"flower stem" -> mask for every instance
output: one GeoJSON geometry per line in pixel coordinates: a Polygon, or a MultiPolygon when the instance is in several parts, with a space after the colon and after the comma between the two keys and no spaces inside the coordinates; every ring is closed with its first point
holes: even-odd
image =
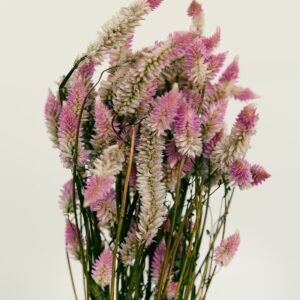
{"type": "Polygon", "coordinates": [[[112,271],[111,284],[111,300],[114,300],[115,281],[116,261],[117,252],[120,240],[121,233],[122,227],[125,211],[126,206],[127,194],[129,183],[130,176],[133,160],[134,155],[135,137],[135,130],[132,126],[131,142],[130,155],[127,170],[127,172],[124,185],[123,195],[122,199],[120,215],[118,225],[116,237],[115,241],[115,245],[113,253],[112,271]]]}

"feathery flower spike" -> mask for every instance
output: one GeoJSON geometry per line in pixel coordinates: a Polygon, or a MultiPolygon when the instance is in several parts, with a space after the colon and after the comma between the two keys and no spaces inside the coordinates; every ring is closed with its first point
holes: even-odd
{"type": "Polygon", "coordinates": [[[103,288],[104,288],[109,285],[111,281],[112,271],[112,265],[113,255],[111,251],[112,250],[105,249],[98,258],[95,262],[92,268],[92,276],[96,283],[103,288]]]}
{"type": "Polygon", "coordinates": [[[218,265],[222,266],[226,266],[230,263],[237,251],[240,244],[240,236],[238,232],[234,234],[225,239],[222,240],[220,245],[216,248],[215,255],[215,261],[218,265]]]}
{"type": "Polygon", "coordinates": [[[231,167],[230,172],[231,177],[235,184],[236,184],[242,189],[248,188],[251,186],[252,176],[251,172],[250,171],[250,164],[245,160],[244,160],[241,159],[234,162],[231,167]]]}
{"type": "Polygon", "coordinates": [[[250,171],[252,175],[252,185],[254,186],[258,185],[262,183],[271,176],[263,167],[257,164],[255,164],[251,166],[250,171]]]}

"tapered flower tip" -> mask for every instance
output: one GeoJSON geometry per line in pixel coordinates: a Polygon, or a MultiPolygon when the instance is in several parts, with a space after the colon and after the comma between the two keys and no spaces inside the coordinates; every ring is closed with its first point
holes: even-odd
{"type": "Polygon", "coordinates": [[[239,75],[239,59],[237,55],[232,62],[233,63],[229,64],[223,73],[220,79],[220,82],[224,83],[228,83],[228,82],[237,80],[239,75]]]}
{"type": "Polygon", "coordinates": [[[271,176],[263,167],[257,164],[251,166],[250,171],[252,175],[252,185],[256,186],[262,183],[271,176]]]}
{"type": "Polygon", "coordinates": [[[203,10],[201,4],[199,3],[195,0],[193,0],[188,8],[187,14],[189,15],[187,16],[193,17],[197,16],[202,13],[203,10]]]}
{"type": "Polygon", "coordinates": [[[251,186],[252,176],[250,170],[250,164],[245,160],[241,160],[236,160],[232,165],[230,170],[230,174],[232,179],[241,189],[246,188],[251,186]]]}
{"type": "Polygon", "coordinates": [[[161,3],[163,0],[146,0],[146,1],[149,5],[152,10],[156,9],[161,3]]]}
{"type": "Polygon", "coordinates": [[[257,115],[256,107],[253,105],[246,105],[239,114],[236,120],[236,127],[237,127],[249,133],[253,131],[257,122],[259,118],[258,113],[257,115]]]}
{"type": "Polygon", "coordinates": [[[173,282],[169,282],[167,288],[167,298],[169,299],[173,299],[175,297],[178,284],[178,282],[175,282],[171,281],[173,282]]]}
{"type": "Polygon", "coordinates": [[[230,263],[237,251],[240,244],[240,236],[239,232],[236,232],[236,233],[232,235],[227,238],[222,240],[220,245],[216,248],[215,255],[215,261],[218,265],[222,266],[226,266],[230,263]]]}
{"type": "Polygon", "coordinates": [[[112,266],[113,256],[111,251],[105,249],[98,258],[94,264],[92,268],[92,276],[96,283],[102,287],[103,288],[108,285],[109,285],[111,281],[112,271],[112,266]]]}
{"type": "Polygon", "coordinates": [[[253,100],[259,98],[259,96],[255,94],[252,90],[248,88],[234,87],[232,91],[234,98],[241,101],[253,100]]]}

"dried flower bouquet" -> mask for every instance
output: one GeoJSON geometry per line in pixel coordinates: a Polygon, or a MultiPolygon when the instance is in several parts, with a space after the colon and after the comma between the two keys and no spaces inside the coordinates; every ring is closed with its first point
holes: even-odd
{"type": "Polygon", "coordinates": [[[261,183],[270,176],[260,165],[248,163],[245,157],[258,120],[258,116],[255,106],[247,103],[238,115],[231,130],[227,132],[224,119],[228,104],[232,98],[245,103],[257,97],[250,89],[237,86],[239,70],[237,57],[224,69],[225,53],[214,53],[221,38],[219,27],[211,37],[203,36],[203,8],[194,0],[187,10],[192,22],[190,30],[171,33],[166,40],[134,52],[131,45],[135,29],[147,14],[158,7],[163,0],[136,0],[106,23],[97,39],[75,63],[73,68],[60,82],[56,96],[50,90],[45,108],[46,124],[54,147],[58,149],[63,166],[71,170],[72,179],[63,185],[60,197],[60,206],[66,221],[65,235],[67,255],[75,298],[79,300],[71,271],[70,256],[81,263],[84,276],[85,299],[206,299],[212,280],[220,268],[228,265],[239,247],[240,237],[238,232],[226,237],[226,222],[235,187],[245,189],[261,183]],[[110,68],[101,70],[102,63],[108,57],[110,68]],[[211,202],[219,205],[218,212],[211,212],[211,202]],[[102,74],[96,79],[96,72],[100,70],[102,74]]]}

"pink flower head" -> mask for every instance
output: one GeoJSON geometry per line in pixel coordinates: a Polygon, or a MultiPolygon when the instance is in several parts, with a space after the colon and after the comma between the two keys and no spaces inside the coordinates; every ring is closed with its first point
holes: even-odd
{"type": "Polygon", "coordinates": [[[106,141],[110,140],[116,136],[115,131],[119,131],[119,125],[117,121],[115,121],[113,125],[112,122],[112,118],[113,118],[111,110],[105,105],[103,101],[99,100],[100,101],[96,101],[95,108],[95,123],[96,135],[95,139],[97,140],[100,139],[103,143],[103,141],[108,142],[106,141]],[[115,132],[112,127],[112,126],[114,126],[115,132]]]}
{"type": "Polygon", "coordinates": [[[187,16],[194,17],[200,15],[203,11],[203,9],[200,3],[199,3],[195,0],[193,0],[188,8],[187,14],[189,15],[187,16]]]}
{"type": "Polygon", "coordinates": [[[165,149],[169,166],[171,167],[169,168],[173,168],[177,163],[179,161],[182,159],[182,155],[180,154],[176,148],[176,146],[174,141],[173,139],[166,145],[166,149],[165,149]]]}
{"type": "Polygon", "coordinates": [[[195,110],[191,106],[184,102],[179,108],[177,114],[175,125],[175,142],[179,152],[183,155],[187,155],[189,157],[193,158],[196,156],[201,154],[202,149],[202,145],[200,129],[200,121],[198,116],[195,110]]]}
{"type": "Polygon", "coordinates": [[[169,299],[173,299],[175,297],[178,284],[178,282],[176,282],[170,281],[168,284],[167,288],[166,292],[167,290],[167,298],[169,299]]]}
{"type": "Polygon", "coordinates": [[[232,89],[232,93],[235,99],[242,101],[253,100],[258,98],[258,97],[252,90],[248,88],[235,87],[232,89]]]}
{"type": "Polygon", "coordinates": [[[79,77],[75,79],[72,83],[70,88],[68,92],[67,101],[68,104],[77,117],[78,117],[84,100],[87,94],[86,89],[86,87],[81,77],[79,75],[79,77]]]}
{"type": "Polygon", "coordinates": [[[216,133],[212,139],[207,143],[204,143],[203,146],[203,156],[206,158],[210,158],[210,156],[216,146],[219,141],[221,141],[224,135],[224,129],[221,129],[220,131],[216,133]]]}
{"type": "Polygon", "coordinates": [[[232,165],[230,169],[230,174],[232,179],[241,189],[246,188],[251,186],[252,179],[252,175],[250,171],[250,164],[245,160],[239,159],[241,160],[236,160],[232,165]]]}
{"type": "Polygon", "coordinates": [[[255,133],[255,126],[259,118],[257,113],[256,112],[256,107],[253,105],[246,105],[239,114],[233,127],[231,135],[235,136],[239,136],[238,135],[242,134],[247,136],[252,135],[255,133]]]}
{"type": "Polygon", "coordinates": [[[218,265],[222,266],[226,266],[230,263],[237,251],[240,244],[240,236],[238,232],[234,234],[225,239],[222,240],[220,245],[216,248],[215,253],[215,261],[218,265]]]}
{"type": "MultiPolygon", "coordinates": [[[[74,258],[79,259],[80,257],[80,246],[78,238],[76,227],[77,226],[70,221],[68,220],[66,221],[65,236],[65,241],[67,250],[74,258]]],[[[81,235],[81,240],[80,242],[83,242],[83,239],[81,235]]]]}
{"type": "Polygon", "coordinates": [[[152,281],[155,284],[157,284],[159,280],[160,275],[162,266],[165,258],[166,249],[166,245],[164,241],[164,240],[160,242],[160,244],[156,247],[152,261],[151,267],[152,281]]]}
{"type": "Polygon", "coordinates": [[[150,122],[152,127],[154,131],[156,131],[158,135],[162,135],[167,130],[171,129],[171,125],[175,118],[178,106],[178,103],[181,95],[178,90],[178,86],[176,84],[171,91],[167,93],[159,99],[150,116],[150,122]]]}
{"type": "Polygon", "coordinates": [[[61,111],[61,107],[60,103],[50,90],[49,89],[47,100],[44,111],[45,118],[46,124],[47,129],[50,136],[50,138],[53,143],[54,147],[58,147],[58,124],[59,116],[61,111]]]}
{"type": "Polygon", "coordinates": [[[225,52],[226,53],[222,53],[215,55],[211,55],[207,58],[206,62],[207,66],[207,77],[211,80],[218,74],[220,70],[223,66],[224,62],[226,58],[227,53],[225,52]]]}
{"type": "Polygon", "coordinates": [[[89,178],[84,194],[85,200],[84,205],[86,206],[90,206],[94,204],[97,200],[102,199],[108,195],[112,188],[112,183],[113,185],[114,179],[110,176],[100,176],[94,175],[89,178]]]}
{"type": "Polygon", "coordinates": [[[235,57],[232,63],[228,65],[228,66],[223,73],[220,79],[220,82],[223,83],[228,83],[234,81],[238,78],[239,72],[238,57],[235,57]]]}
{"type": "Polygon", "coordinates": [[[88,60],[88,61],[80,65],[79,70],[78,68],[78,73],[80,74],[83,79],[89,80],[93,76],[95,69],[95,62],[91,59],[88,60]]]}
{"type": "Polygon", "coordinates": [[[251,166],[250,171],[252,175],[252,185],[254,186],[258,185],[262,183],[271,176],[263,167],[257,164],[251,166]]]}
{"type": "Polygon", "coordinates": [[[227,104],[228,104],[226,100],[218,100],[220,101],[210,103],[210,104],[205,107],[204,108],[202,112],[201,118],[202,132],[202,137],[205,142],[207,142],[218,132],[223,128],[224,124],[224,119],[227,108],[227,104]]]}
{"type": "Polygon", "coordinates": [[[111,281],[112,271],[112,267],[113,255],[111,251],[112,250],[109,250],[105,249],[98,258],[95,262],[92,268],[92,276],[96,283],[103,288],[109,285],[111,281]]]}
{"type": "Polygon", "coordinates": [[[103,226],[110,225],[108,226],[112,225],[115,219],[116,211],[116,197],[115,190],[111,189],[109,193],[102,199],[99,198],[96,202],[93,202],[90,206],[91,210],[95,212],[96,212],[97,218],[99,220],[99,224],[103,226]]]}
{"type": "Polygon", "coordinates": [[[156,9],[161,3],[163,0],[145,0],[147,1],[149,5],[152,10],[156,9]]]}
{"type": "Polygon", "coordinates": [[[218,45],[220,41],[221,37],[221,31],[220,27],[217,27],[216,31],[212,36],[208,37],[203,37],[202,42],[208,52],[212,52],[218,45]]]}
{"type": "Polygon", "coordinates": [[[62,210],[63,214],[67,214],[73,211],[73,181],[72,179],[70,180],[64,184],[61,190],[60,198],[60,202],[59,202],[61,210],[62,210]]]}

